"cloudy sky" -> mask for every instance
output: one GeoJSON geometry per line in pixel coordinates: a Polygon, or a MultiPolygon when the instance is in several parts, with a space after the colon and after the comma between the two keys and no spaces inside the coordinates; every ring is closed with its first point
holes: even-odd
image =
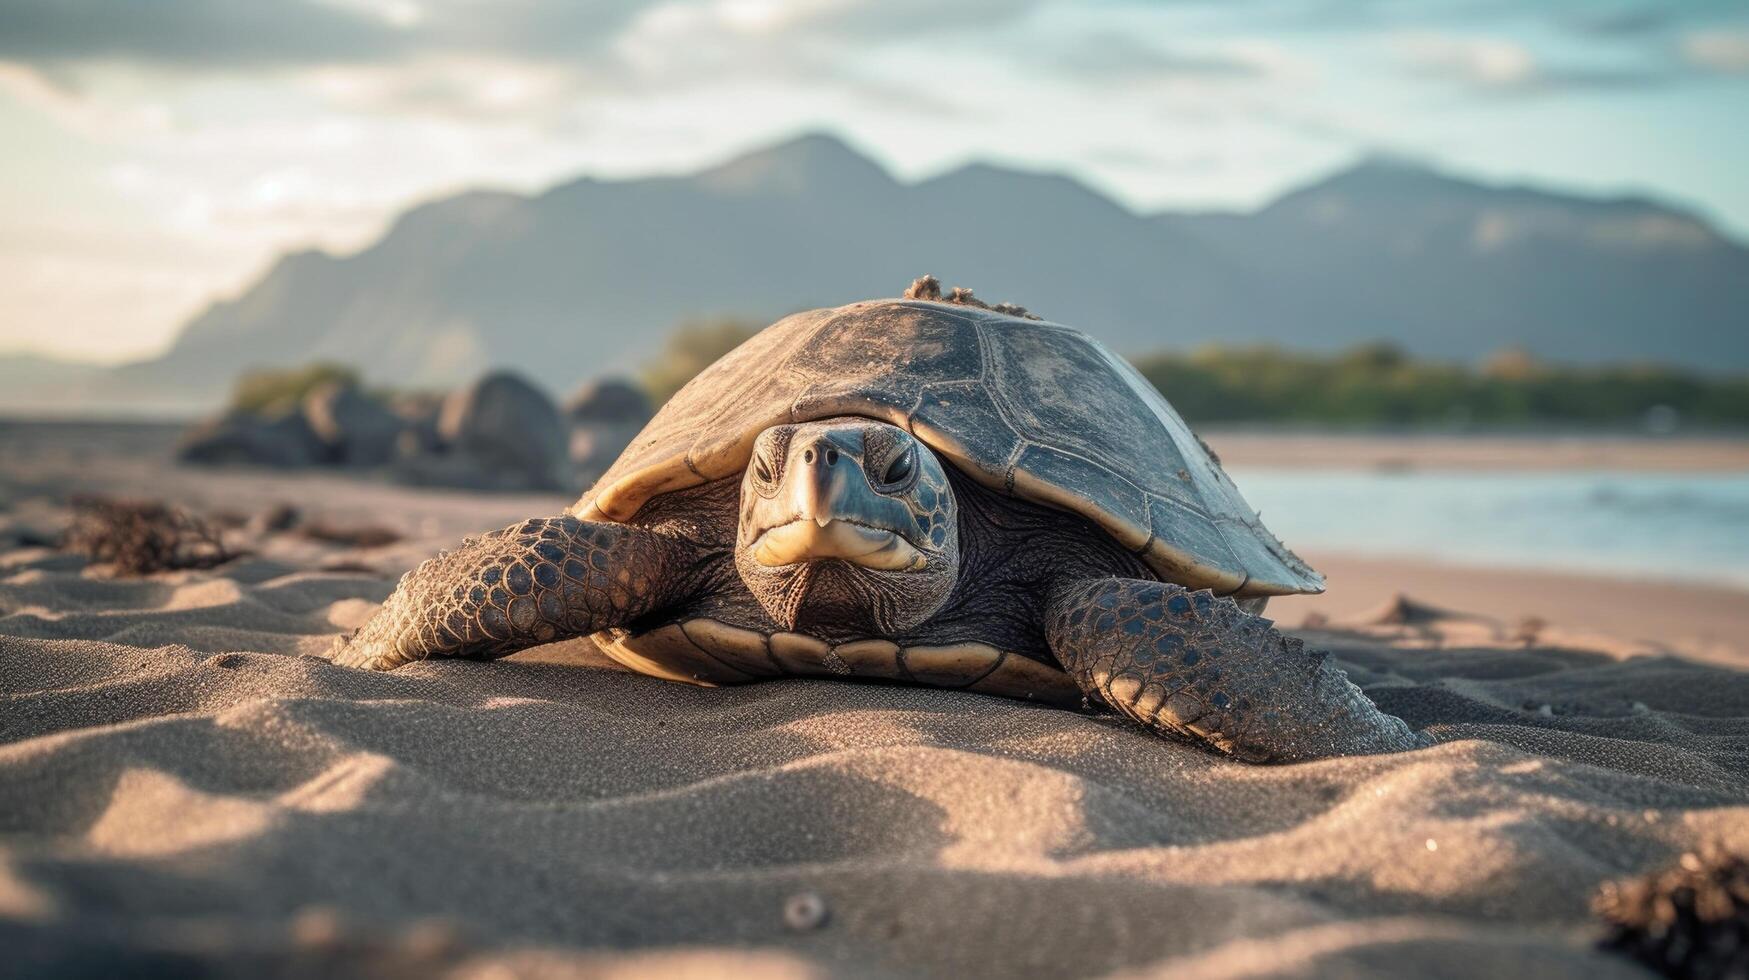
{"type": "Polygon", "coordinates": [[[1749,227],[1749,3],[1483,0],[1076,0],[184,0],[0,0],[0,349],[114,361],[161,351],[189,313],[244,286],[283,249],[313,245],[344,251],[364,245],[405,204],[474,184],[530,190],[586,172],[607,176],[684,171],[806,128],[835,131],[909,180],[976,158],[1072,173],[1138,209],[1248,207],[1372,151],[1413,156],[1465,174],[1601,193],[1648,192],[1699,211],[1742,238],[1749,227]]]}

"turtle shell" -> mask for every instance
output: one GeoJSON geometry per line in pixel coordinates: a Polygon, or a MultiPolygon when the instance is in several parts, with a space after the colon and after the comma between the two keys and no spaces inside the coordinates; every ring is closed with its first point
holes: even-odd
{"type": "Polygon", "coordinates": [[[961,305],[918,300],[880,300],[794,314],[765,329],[702,372],[667,403],[572,511],[583,519],[627,522],[653,496],[742,473],[758,433],[771,426],[849,415],[873,418],[904,428],[975,480],[999,492],[1080,515],[1100,526],[1168,581],[1243,597],[1322,592],[1323,579],[1267,531],[1211,453],[1164,398],[1130,364],[1076,328],[961,305]]]}

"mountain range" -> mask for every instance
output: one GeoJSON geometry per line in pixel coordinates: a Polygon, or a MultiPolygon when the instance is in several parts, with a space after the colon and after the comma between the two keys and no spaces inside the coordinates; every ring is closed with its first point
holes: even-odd
{"type": "Polygon", "coordinates": [[[1570,364],[1644,359],[1714,371],[1749,370],[1749,251],[1690,212],[1641,198],[1602,199],[1464,180],[1407,162],[1372,158],[1247,213],[1136,213],[1071,178],[976,164],[907,184],[834,137],[809,134],[690,175],[607,181],[584,177],[531,196],[479,190],[432,201],[404,212],[375,243],[352,255],[305,251],[284,255],[252,287],[195,315],[163,356],[110,369],[0,357],[0,410],[192,411],[217,404],[241,369],[325,359],[356,365],[374,382],[406,387],[447,387],[502,365],[522,370],[558,394],[603,373],[635,370],[682,320],[726,315],[760,322],[800,309],[894,294],[923,272],[1087,330],[1121,352],[1135,354],[1197,345],[1270,343],[1312,351],[1386,339],[1417,355],[1472,362],[1509,345],[1570,364]]]}

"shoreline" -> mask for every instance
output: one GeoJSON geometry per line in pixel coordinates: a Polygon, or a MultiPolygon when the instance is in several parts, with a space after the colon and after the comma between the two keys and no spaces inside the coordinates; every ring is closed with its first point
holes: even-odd
{"type": "MultiPolygon", "coordinates": [[[[1709,473],[1749,471],[1749,433],[1656,436],[1628,433],[1554,431],[1542,432],[1427,433],[1242,427],[1194,426],[1227,468],[1552,471],[1582,469],[1709,473]]],[[[170,452],[190,422],[138,419],[36,418],[0,415],[0,446],[26,451],[33,446],[54,445],[59,435],[95,439],[125,456],[170,452]]]]}
{"type": "MultiPolygon", "coordinates": [[[[485,494],[405,486],[323,470],[200,469],[175,465],[168,457],[176,432],[163,426],[81,426],[78,438],[69,427],[0,423],[0,524],[48,529],[68,493],[86,492],[150,496],[205,511],[252,513],[279,501],[341,524],[387,524],[406,539],[369,555],[370,564],[395,575],[469,534],[500,527],[531,514],[557,513],[575,498],[568,494],[485,494]]],[[[1314,615],[1339,624],[1383,606],[1400,592],[1421,603],[1489,617],[1509,632],[1531,616],[1563,629],[1674,652],[1701,661],[1749,669],[1749,590],[1726,586],[1524,569],[1508,565],[1460,564],[1438,558],[1313,547],[1300,550],[1329,580],[1323,596],[1279,598],[1270,605],[1270,617],[1293,629],[1314,615]]],[[[1227,433],[1211,440],[1233,469],[1258,465],[1264,455],[1270,465],[1289,467],[1316,455],[1319,445],[1334,439],[1345,459],[1389,456],[1407,440],[1378,437],[1293,436],[1227,433]]],[[[1633,450],[1648,468],[1682,459],[1703,459],[1721,468],[1740,454],[1749,468],[1749,444],[1698,440],[1585,440],[1583,447],[1617,453],[1633,450]]],[[[1455,447],[1492,452],[1506,441],[1458,439],[1415,442],[1428,464],[1456,459],[1455,447]]],[[[1541,440],[1512,440],[1513,461],[1580,458],[1571,452],[1550,454],[1541,440]]]]}
{"type": "Polygon", "coordinates": [[[1696,661],[1743,670],[1749,669],[1749,590],[1658,580],[1638,582],[1626,578],[1457,564],[1427,559],[1359,553],[1313,551],[1306,559],[1327,576],[1327,591],[1321,595],[1281,597],[1270,601],[1266,615],[1292,629],[1315,628],[1320,616],[1333,627],[1365,621],[1399,595],[1468,616],[1486,618],[1508,635],[1535,619],[1565,639],[1627,655],[1670,652],[1696,661]]]}
{"type": "Polygon", "coordinates": [[[1401,470],[1532,471],[1599,470],[1712,473],[1749,471],[1749,439],[1720,436],[1681,436],[1663,437],[1590,434],[1458,435],[1398,434],[1231,430],[1209,427],[1200,432],[1227,468],[1401,470]]]}

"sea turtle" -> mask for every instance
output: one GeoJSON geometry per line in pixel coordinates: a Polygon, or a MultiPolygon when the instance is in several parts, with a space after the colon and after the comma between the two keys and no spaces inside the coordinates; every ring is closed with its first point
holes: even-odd
{"type": "Polygon", "coordinates": [[[1208,450],[1153,387],[1127,363],[1084,333],[955,291],[943,300],[936,280],[925,276],[898,298],[799,313],[773,324],[701,373],[666,404],[600,480],[567,512],[471,539],[409,572],[375,618],[336,646],[337,663],[383,670],[428,657],[494,658],[556,639],[590,634],[613,659],[646,675],[710,686],[789,676],[864,678],[929,684],[1073,707],[1101,702],[1158,732],[1191,738],[1246,760],[1282,761],[1413,748],[1429,740],[1378,708],[1327,660],[1257,616],[1268,596],[1322,591],[1322,578],[1267,532],[1208,450]]]}

